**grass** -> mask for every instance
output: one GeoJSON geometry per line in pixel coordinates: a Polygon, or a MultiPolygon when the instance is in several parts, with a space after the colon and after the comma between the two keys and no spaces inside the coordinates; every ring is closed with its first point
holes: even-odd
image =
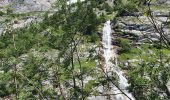
{"type": "Polygon", "coordinates": [[[165,48],[159,49],[150,44],[142,44],[142,45],[135,47],[131,46],[129,51],[127,52],[122,53],[119,55],[120,67],[123,69],[127,70],[127,67],[126,69],[124,63],[127,62],[129,63],[130,67],[134,67],[136,69],[139,65],[140,64],[143,62],[145,62],[147,64],[152,64],[159,63],[160,55],[161,52],[162,56],[162,61],[163,63],[167,63],[168,59],[170,59],[170,50],[165,48]]]}
{"type": "MultiPolygon", "coordinates": [[[[94,61],[96,60],[90,59],[91,60],[84,59],[80,60],[81,64],[81,65],[83,68],[84,69],[88,69],[86,70],[91,69],[92,69],[96,67],[97,65],[98,64],[94,61]]],[[[78,61],[75,62],[75,67],[76,69],[80,69],[80,66],[78,61]]]]}
{"type": "Polygon", "coordinates": [[[131,47],[129,51],[121,54],[120,55],[119,59],[122,61],[125,61],[133,59],[141,59],[145,60],[149,62],[150,60],[150,62],[157,59],[158,57],[159,59],[159,55],[161,51],[163,55],[163,59],[164,57],[165,59],[169,57],[170,57],[170,50],[166,49],[167,48],[159,49],[157,48],[152,45],[148,44],[143,44],[137,47],[131,47]]]}

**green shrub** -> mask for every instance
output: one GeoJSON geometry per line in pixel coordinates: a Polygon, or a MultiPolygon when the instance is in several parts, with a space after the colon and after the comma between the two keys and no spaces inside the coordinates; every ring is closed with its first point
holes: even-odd
{"type": "Polygon", "coordinates": [[[3,16],[5,13],[1,11],[0,12],[0,16],[3,16]]]}
{"type": "Polygon", "coordinates": [[[106,22],[106,17],[103,12],[100,16],[100,22],[102,23],[106,22]]]}
{"type": "Polygon", "coordinates": [[[91,34],[91,42],[95,42],[99,41],[99,37],[97,33],[95,32],[91,34]]]}
{"type": "Polygon", "coordinates": [[[0,49],[5,47],[5,44],[4,43],[0,41],[0,49]]]}
{"type": "Polygon", "coordinates": [[[112,14],[113,9],[108,3],[104,3],[103,6],[103,7],[106,11],[106,12],[110,14],[111,12],[112,14]]]}
{"type": "Polygon", "coordinates": [[[114,10],[117,11],[118,11],[117,16],[121,16],[119,15],[130,13],[128,14],[135,12],[139,11],[138,10],[137,7],[138,9],[138,5],[140,1],[136,0],[130,0],[126,3],[122,3],[124,2],[121,0],[117,0],[115,1],[114,10]]]}
{"type": "Polygon", "coordinates": [[[120,52],[122,53],[125,52],[129,52],[131,48],[130,44],[128,43],[131,42],[127,39],[122,38],[118,38],[117,40],[116,38],[116,41],[121,48],[120,52]]]}
{"type": "Polygon", "coordinates": [[[12,20],[8,18],[4,20],[6,21],[4,22],[10,22],[12,20]]]}
{"type": "Polygon", "coordinates": [[[7,8],[6,12],[8,13],[6,14],[12,14],[13,12],[14,11],[10,8],[7,8]]]}

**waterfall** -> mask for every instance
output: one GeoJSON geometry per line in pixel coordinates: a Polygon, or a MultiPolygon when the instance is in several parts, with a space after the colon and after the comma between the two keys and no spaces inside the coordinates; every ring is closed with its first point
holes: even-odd
{"type": "Polygon", "coordinates": [[[111,42],[111,28],[110,21],[108,21],[104,24],[103,33],[102,42],[104,50],[105,65],[105,69],[104,67],[105,72],[108,72],[109,70],[110,65],[111,67],[111,61],[110,61],[112,56],[110,55],[112,54],[111,51],[111,45],[112,47],[111,42]]]}
{"type": "MultiPolygon", "coordinates": [[[[102,41],[104,54],[103,56],[105,60],[104,64],[104,68],[105,74],[106,72],[109,76],[110,74],[108,73],[112,72],[116,74],[117,74],[117,76],[119,77],[119,81],[118,79],[120,89],[129,97],[132,99],[130,100],[135,100],[134,98],[126,89],[129,85],[127,80],[123,74],[123,71],[121,71],[117,64],[117,60],[114,53],[113,52],[112,47],[112,43],[111,28],[111,24],[110,20],[108,21],[104,24],[103,31],[102,41]],[[111,62],[114,60],[116,62],[111,62]]],[[[126,96],[122,94],[118,94],[118,95],[115,96],[116,100],[129,100],[126,96]]],[[[120,90],[118,90],[114,85],[114,90],[116,91],[113,91],[117,94],[117,93],[121,93],[120,90]]]]}
{"type": "MultiPolygon", "coordinates": [[[[68,0],[67,3],[68,5],[76,3],[78,0],[68,0]]],[[[82,2],[86,0],[80,0],[82,2]]]]}

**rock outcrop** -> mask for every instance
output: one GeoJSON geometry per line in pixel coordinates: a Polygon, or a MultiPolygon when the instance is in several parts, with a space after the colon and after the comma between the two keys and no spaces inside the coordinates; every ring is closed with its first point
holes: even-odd
{"type": "Polygon", "coordinates": [[[46,11],[50,10],[50,7],[51,9],[56,0],[0,0],[0,10],[2,14],[0,16],[0,36],[4,30],[5,30],[8,25],[12,26],[13,29],[18,28],[25,27],[28,23],[29,25],[32,21],[39,20],[37,21],[41,20],[41,15],[45,13],[46,11]],[[18,15],[22,14],[22,16],[18,17],[11,17],[9,16],[14,16],[10,14],[18,15]],[[17,20],[17,23],[14,23],[14,21],[16,22],[17,20]],[[10,13],[7,12],[11,11],[10,12],[10,13]],[[37,13],[38,12],[40,13],[37,13]],[[7,21],[8,20],[10,21],[7,21]]]}
{"type": "Polygon", "coordinates": [[[52,5],[56,0],[4,0],[0,1],[0,6],[7,6],[11,7],[14,13],[24,13],[36,11],[45,11],[49,10],[52,5]]]}
{"type": "MultiPolygon", "coordinates": [[[[117,24],[121,31],[124,32],[134,34],[138,36],[139,36],[140,42],[145,42],[146,39],[149,39],[153,41],[158,41],[160,36],[160,34],[156,30],[154,25],[152,21],[151,23],[152,20],[145,15],[144,12],[137,12],[141,14],[136,15],[134,11],[134,14],[128,15],[124,15],[120,16],[118,21],[117,24]]],[[[170,10],[170,6],[167,6],[166,9],[162,6],[164,6],[168,5],[168,2],[170,2],[170,0],[157,0],[156,2],[152,2],[156,4],[161,3],[162,3],[161,7],[157,8],[159,6],[157,5],[152,4],[150,5],[151,9],[151,12],[153,16],[154,20],[155,23],[158,28],[163,27],[163,29],[162,30],[167,38],[170,39],[170,32],[169,27],[167,23],[170,22],[169,18],[170,14],[169,12],[170,10]]]]}

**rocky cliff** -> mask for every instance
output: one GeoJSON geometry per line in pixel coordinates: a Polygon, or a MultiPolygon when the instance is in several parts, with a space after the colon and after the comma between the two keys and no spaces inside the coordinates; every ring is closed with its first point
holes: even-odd
{"type": "Polygon", "coordinates": [[[35,20],[41,20],[41,16],[47,11],[51,9],[54,4],[56,0],[0,0],[0,24],[1,22],[0,29],[0,36],[4,30],[10,27],[14,28],[18,28],[23,27],[35,20]]]}
{"type": "Polygon", "coordinates": [[[4,0],[0,1],[0,6],[4,8],[5,7],[10,7],[13,11],[15,13],[23,13],[37,11],[47,11],[52,5],[55,1],[56,0],[4,0]]]}

